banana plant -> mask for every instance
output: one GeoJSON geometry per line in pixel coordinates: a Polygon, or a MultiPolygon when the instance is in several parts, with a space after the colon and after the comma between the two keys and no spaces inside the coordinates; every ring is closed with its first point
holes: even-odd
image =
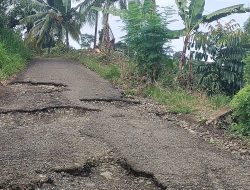
{"type": "MultiPolygon", "coordinates": [[[[220,9],[211,13],[207,15],[204,15],[205,0],[175,0],[178,8],[178,12],[183,22],[185,27],[180,33],[184,38],[184,42],[183,49],[181,57],[179,61],[179,70],[182,75],[184,67],[184,66],[186,62],[186,56],[190,43],[191,38],[192,36],[198,29],[201,24],[210,23],[217,20],[232,14],[237,13],[243,13],[250,12],[250,9],[244,7],[244,4],[240,4],[220,9]]],[[[192,70],[192,65],[191,61],[189,64],[190,72],[191,74],[192,70]]]]}

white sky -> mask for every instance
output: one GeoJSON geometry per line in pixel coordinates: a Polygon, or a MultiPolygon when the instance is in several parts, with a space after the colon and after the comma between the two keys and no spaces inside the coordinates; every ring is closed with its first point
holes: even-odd
{"type": "MultiPolygon", "coordinates": [[[[205,9],[204,13],[207,14],[219,9],[238,4],[245,4],[246,8],[250,6],[250,0],[206,0],[205,9]]],[[[116,39],[116,43],[125,34],[122,30],[123,23],[122,22],[119,17],[110,16],[110,25],[116,39]]],[[[250,15],[250,13],[247,13],[243,14],[235,14],[221,19],[222,23],[230,21],[232,19],[233,19],[241,25],[245,24],[244,23],[250,15]]],[[[174,8],[174,10],[177,10],[176,3],[175,5],[175,0],[156,0],[157,5],[158,5],[162,7],[170,6],[174,8]]],[[[169,24],[169,28],[173,30],[181,29],[184,27],[183,26],[182,22],[176,12],[176,19],[179,21],[169,24]]],[[[181,51],[182,49],[183,39],[178,39],[180,40],[173,40],[172,43],[172,47],[174,51],[181,51]]],[[[87,25],[86,25],[81,29],[82,33],[94,34],[94,27],[91,27],[87,25]]],[[[75,47],[76,48],[80,48],[79,44],[78,43],[71,40],[70,42],[71,46],[75,47]]],[[[101,28],[101,19],[99,22],[99,31],[101,28]]]]}

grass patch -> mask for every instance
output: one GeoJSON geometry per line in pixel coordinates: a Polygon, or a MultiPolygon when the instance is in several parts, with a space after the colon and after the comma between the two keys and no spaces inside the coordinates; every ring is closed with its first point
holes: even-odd
{"type": "Polygon", "coordinates": [[[154,86],[150,86],[152,87],[147,87],[144,89],[144,93],[145,95],[150,97],[156,101],[162,104],[167,105],[169,111],[173,113],[181,113],[188,114],[193,112],[196,111],[195,104],[195,97],[191,96],[185,91],[181,89],[173,90],[172,88],[171,90],[160,88],[162,87],[154,86]]]}
{"type": "Polygon", "coordinates": [[[111,80],[113,82],[117,82],[119,80],[120,76],[120,70],[118,65],[111,64],[105,65],[100,64],[94,60],[85,61],[87,60],[85,58],[84,64],[90,69],[98,73],[99,75],[108,80],[111,80]]]}
{"type": "Polygon", "coordinates": [[[73,51],[75,52],[70,52],[63,56],[65,57],[65,58],[77,61],[81,63],[93,71],[94,71],[100,75],[102,77],[112,82],[113,83],[119,83],[121,76],[121,71],[120,66],[112,61],[107,60],[107,57],[102,55],[98,55],[98,54],[93,56],[92,54],[88,54],[88,52],[80,51],[73,51]]]}
{"type": "Polygon", "coordinates": [[[160,86],[149,86],[151,87],[146,87],[143,92],[146,96],[150,97],[156,101],[167,106],[169,112],[174,113],[178,113],[187,114],[196,113],[201,112],[199,113],[205,112],[207,115],[214,110],[218,109],[222,107],[227,106],[229,105],[230,99],[229,97],[222,95],[216,95],[211,97],[207,97],[205,94],[201,93],[191,93],[185,90],[178,88],[177,89],[173,88],[170,89],[164,88],[160,86]]]}
{"type": "Polygon", "coordinates": [[[10,29],[6,28],[0,28],[0,41],[3,45],[4,43],[4,47],[9,54],[14,55],[19,55],[22,59],[27,60],[32,58],[32,54],[30,50],[25,44],[22,39],[20,35],[10,29]]]}
{"type": "Polygon", "coordinates": [[[25,61],[24,59],[19,56],[21,55],[15,54],[11,54],[8,52],[7,51],[2,43],[0,43],[0,80],[2,80],[6,79],[11,76],[17,72],[21,70],[25,67],[25,61]]]}
{"type": "Polygon", "coordinates": [[[6,28],[0,28],[0,80],[4,80],[9,78],[11,76],[24,68],[26,64],[25,64],[28,59],[31,59],[32,55],[30,50],[28,49],[19,35],[10,29],[6,28]]]}
{"type": "Polygon", "coordinates": [[[217,94],[215,95],[214,95],[210,97],[209,96],[209,100],[213,109],[217,109],[222,107],[229,106],[229,104],[231,100],[232,99],[228,96],[226,96],[222,94],[217,94]]]}

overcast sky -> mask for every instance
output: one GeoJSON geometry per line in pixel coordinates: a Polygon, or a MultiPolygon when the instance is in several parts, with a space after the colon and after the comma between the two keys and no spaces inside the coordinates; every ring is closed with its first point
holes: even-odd
{"type": "MultiPolygon", "coordinates": [[[[219,9],[229,6],[235,5],[238,4],[245,4],[246,8],[250,6],[250,0],[206,0],[205,9],[204,13],[207,14],[219,9]]],[[[122,25],[123,27],[122,21],[117,17],[111,16],[110,21],[110,25],[116,39],[116,43],[125,34],[122,30],[122,25]]],[[[247,13],[243,14],[235,14],[221,19],[222,23],[228,22],[232,19],[236,20],[240,25],[243,25],[244,23],[250,15],[250,13],[247,13]]],[[[156,0],[157,5],[161,7],[170,6],[177,10],[176,3],[175,5],[175,0],[156,0]]],[[[183,25],[181,20],[177,14],[176,13],[175,19],[179,20],[178,21],[169,25],[169,28],[173,30],[182,29],[183,25]]],[[[182,39],[178,40],[173,40],[172,43],[172,48],[176,51],[181,51],[182,49],[182,39]]],[[[82,33],[94,34],[94,28],[90,28],[92,27],[86,25],[81,29],[82,33]]],[[[71,40],[71,45],[76,48],[80,47],[78,43],[71,40]]],[[[101,20],[99,23],[99,31],[101,28],[101,20]]]]}

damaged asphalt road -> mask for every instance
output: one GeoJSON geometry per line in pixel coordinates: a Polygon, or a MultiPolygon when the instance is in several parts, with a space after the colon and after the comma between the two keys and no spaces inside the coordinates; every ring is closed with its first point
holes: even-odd
{"type": "Polygon", "coordinates": [[[248,160],[243,160],[229,152],[219,150],[215,145],[209,144],[193,134],[182,128],[174,121],[163,119],[152,113],[152,106],[145,100],[132,100],[122,99],[120,90],[113,87],[106,81],[80,64],[58,59],[37,59],[11,84],[0,89],[0,189],[59,189],[112,190],[135,189],[147,190],[166,189],[250,189],[250,164],[248,160]]]}

